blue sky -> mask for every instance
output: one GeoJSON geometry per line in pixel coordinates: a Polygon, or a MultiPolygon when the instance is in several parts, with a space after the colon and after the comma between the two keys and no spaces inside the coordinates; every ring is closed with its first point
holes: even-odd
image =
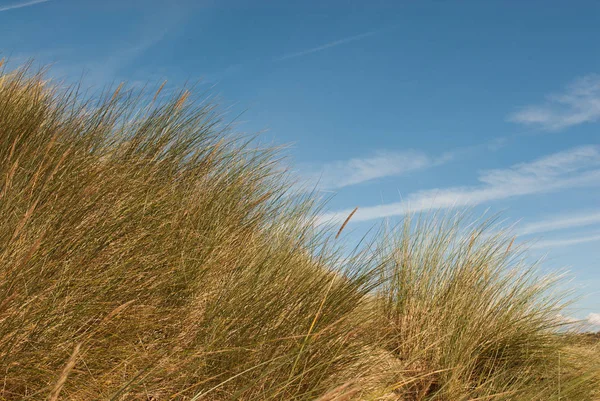
{"type": "Polygon", "coordinates": [[[299,175],[309,182],[319,176],[319,188],[325,196],[333,195],[322,218],[329,221],[341,220],[356,206],[360,207],[348,228],[357,236],[387,217],[394,222],[407,212],[472,206],[475,212],[502,212],[523,240],[533,241],[532,257],[545,257],[546,270],[568,267],[575,275],[573,283],[583,297],[572,315],[600,323],[600,51],[599,1],[512,1],[317,1],[289,2],[261,1],[147,1],[0,0],[0,50],[18,64],[33,56],[39,63],[53,63],[52,77],[80,78],[95,88],[124,80],[136,85],[168,79],[170,89],[191,81],[219,96],[232,117],[243,111],[237,127],[246,132],[265,131],[264,140],[293,145],[288,152],[299,175]]]}

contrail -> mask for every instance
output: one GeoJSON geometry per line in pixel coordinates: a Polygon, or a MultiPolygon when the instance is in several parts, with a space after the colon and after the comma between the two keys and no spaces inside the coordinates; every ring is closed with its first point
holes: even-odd
{"type": "Polygon", "coordinates": [[[316,47],[302,51],[285,55],[275,59],[275,61],[281,61],[294,58],[303,56],[337,46],[365,38],[379,33],[379,31],[371,31],[368,32],[352,36],[341,39],[316,47]]]}
{"type": "Polygon", "coordinates": [[[0,12],[7,11],[14,9],[16,9],[30,6],[51,1],[49,0],[31,0],[33,1],[24,2],[2,7],[0,7],[0,12]]]}

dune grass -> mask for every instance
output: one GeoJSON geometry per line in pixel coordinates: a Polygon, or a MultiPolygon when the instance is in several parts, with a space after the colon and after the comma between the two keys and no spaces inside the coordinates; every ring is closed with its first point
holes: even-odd
{"type": "Polygon", "coordinates": [[[598,349],[564,333],[564,325],[555,318],[566,305],[553,277],[540,276],[536,266],[529,265],[512,238],[492,221],[472,221],[460,216],[422,216],[381,234],[348,257],[337,238],[339,227],[314,227],[321,203],[311,195],[296,193],[276,148],[262,146],[252,137],[235,134],[221,117],[218,107],[184,91],[164,101],[158,93],[143,94],[120,86],[95,98],[80,94],[79,88],[60,88],[26,66],[0,77],[0,400],[360,400],[592,400],[600,382],[598,349]]]}

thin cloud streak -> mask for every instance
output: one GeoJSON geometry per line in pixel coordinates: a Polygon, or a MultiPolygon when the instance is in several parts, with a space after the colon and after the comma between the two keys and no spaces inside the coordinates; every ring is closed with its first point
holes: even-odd
{"type": "Polygon", "coordinates": [[[545,102],[541,104],[527,106],[509,116],[508,120],[520,124],[537,127],[547,131],[559,131],[579,124],[595,122],[600,120],[600,74],[592,74],[583,77],[573,82],[561,93],[551,95],[547,97],[545,102]]]}
{"type": "MultiPolygon", "coordinates": [[[[509,168],[484,171],[479,176],[480,185],[476,186],[426,190],[414,193],[399,202],[360,208],[353,218],[353,222],[366,221],[434,209],[443,209],[476,205],[487,202],[535,194],[555,192],[567,188],[596,186],[600,185],[600,145],[588,145],[552,154],[529,163],[520,163],[509,168]]],[[[318,222],[341,222],[350,213],[351,209],[322,214],[318,222]]]]}
{"type": "Polygon", "coordinates": [[[503,137],[490,142],[467,147],[457,148],[443,153],[437,156],[431,156],[422,151],[411,149],[403,151],[376,151],[371,156],[353,158],[346,160],[338,160],[319,165],[309,163],[299,164],[299,174],[309,187],[317,188],[321,192],[328,192],[350,186],[360,184],[382,178],[399,176],[414,172],[436,167],[446,164],[469,154],[485,150],[494,151],[502,147],[503,137]]]}
{"type": "Polygon", "coordinates": [[[0,7],[0,12],[2,12],[20,8],[22,8],[39,4],[51,1],[49,0],[34,0],[26,2],[13,4],[8,6],[0,7]]]}
{"type": "Polygon", "coordinates": [[[360,34],[333,41],[323,45],[302,51],[297,52],[284,55],[275,59],[274,61],[282,61],[304,56],[307,55],[325,50],[333,47],[363,39],[367,37],[372,36],[380,32],[381,31],[371,31],[364,33],[360,34]]]}
{"type": "Polygon", "coordinates": [[[591,235],[572,238],[568,238],[551,240],[547,240],[539,241],[531,245],[529,248],[534,249],[553,248],[579,244],[584,243],[600,241],[600,234],[594,234],[596,235],[591,235]]]}
{"type": "Polygon", "coordinates": [[[527,235],[544,232],[555,231],[571,228],[587,226],[596,224],[600,224],[600,211],[595,211],[593,212],[581,213],[569,215],[564,215],[544,220],[523,225],[518,231],[520,235],[527,235]]]}
{"type": "Polygon", "coordinates": [[[327,163],[318,168],[311,167],[299,168],[309,171],[303,174],[309,183],[313,183],[323,190],[341,189],[345,187],[359,184],[380,178],[402,175],[412,171],[425,169],[432,166],[436,161],[423,152],[414,150],[393,152],[387,151],[379,151],[371,156],[362,158],[354,158],[347,160],[340,160],[327,163]]]}
{"type": "Polygon", "coordinates": [[[212,73],[203,75],[203,81],[214,82],[218,82],[227,76],[241,71],[250,66],[256,66],[283,61],[307,55],[318,52],[337,46],[359,40],[379,33],[383,30],[377,30],[364,33],[337,40],[317,47],[302,51],[286,54],[282,56],[265,59],[256,59],[232,64],[222,70],[212,73]]]}

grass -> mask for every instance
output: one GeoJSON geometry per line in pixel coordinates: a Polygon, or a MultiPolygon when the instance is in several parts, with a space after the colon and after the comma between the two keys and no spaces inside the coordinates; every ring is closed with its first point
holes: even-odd
{"type": "Polygon", "coordinates": [[[588,340],[567,333],[556,317],[565,306],[564,295],[557,291],[557,277],[542,277],[510,236],[492,220],[469,220],[467,215],[407,218],[402,226],[381,233],[347,257],[339,238],[343,227],[314,227],[321,205],[313,195],[297,194],[276,148],[262,147],[255,138],[235,134],[220,116],[218,107],[184,91],[165,101],[157,94],[142,94],[120,86],[95,98],[80,93],[80,88],[60,88],[26,66],[0,77],[0,288],[0,399],[5,400],[359,400],[593,400],[600,385],[600,350],[588,340]]]}

